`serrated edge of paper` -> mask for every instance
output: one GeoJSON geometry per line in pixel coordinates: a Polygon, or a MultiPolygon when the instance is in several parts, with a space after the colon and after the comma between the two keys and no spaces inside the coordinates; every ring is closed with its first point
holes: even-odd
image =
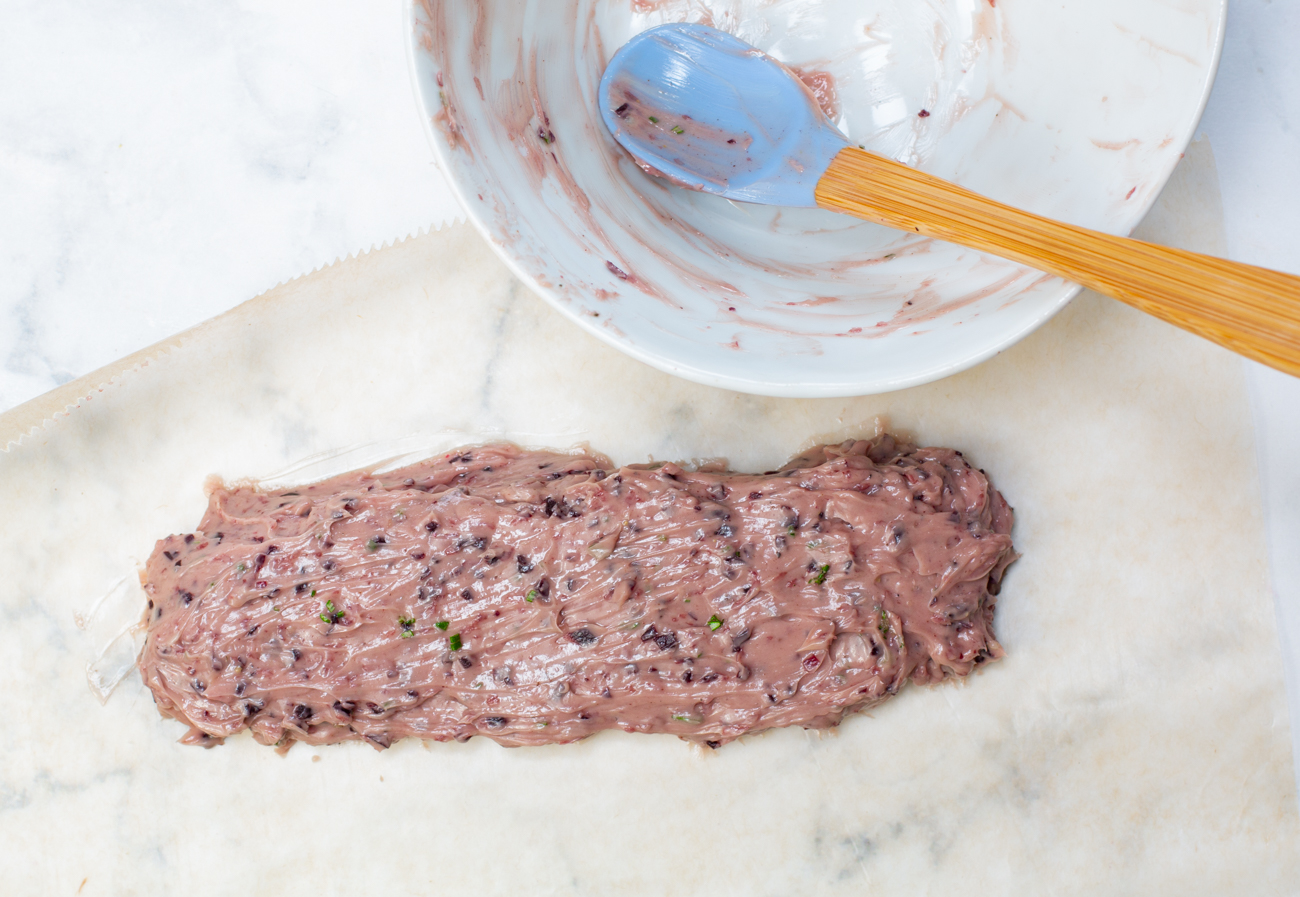
{"type": "Polygon", "coordinates": [[[438,225],[421,226],[414,232],[334,259],[299,275],[281,281],[227,311],[36,397],[0,415],[0,457],[9,454],[54,426],[100,395],[121,384],[124,380],[225,322],[235,315],[247,313],[249,305],[273,300],[277,291],[346,262],[360,259],[407,242],[412,239],[445,233],[469,225],[463,212],[438,225]]]}

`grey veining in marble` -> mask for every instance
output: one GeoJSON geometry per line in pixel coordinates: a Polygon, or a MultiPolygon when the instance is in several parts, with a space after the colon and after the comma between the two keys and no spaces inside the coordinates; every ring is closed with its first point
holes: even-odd
{"type": "MultiPolygon", "coordinates": [[[[0,410],[221,311],[272,285],[346,254],[451,219],[457,208],[424,143],[406,80],[399,0],[203,4],[119,0],[97,4],[9,0],[0,14],[0,410]]],[[[1233,258],[1300,272],[1300,65],[1295,53],[1300,7],[1292,0],[1233,0],[1223,68],[1204,123],[1219,160],[1228,251],[1233,258]]],[[[158,735],[146,726],[140,738],[105,749],[105,766],[85,774],[57,772],[41,759],[51,742],[6,738],[5,773],[0,778],[0,819],[8,856],[25,856],[41,893],[74,893],[82,881],[67,848],[89,853],[97,836],[147,819],[150,774],[134,765],[158,735]],[[14,813],[44,806],[69,821],[54,830],[25,826],[14,813]]],[[[1300,652],[1300,468],[1300,382],[1249,366],[1281,632],[1293,662],[1300,652]]],[[[30,587],[5,593],[4,659],[19,657],[85,699],[80,671],[60,668],[61,660],[88,649],[66,613],[47,604],[69,573],[56,559],[28,551],[30,587]]],[[[393,820],[444,813],[469,784],[425,768],[419,779],[370,776],[355,796],[375,807],[380,860],[411,834],[393,820]]],[[[148,893],[176,864],[203,872],[204,853],[161,838],[132,841],[109,852],[82,893],[148,893]]],[[[832,871],[864,875],[886,852],[893,829],[847,831],[830,823],[804,845],[832,871]]],[[[307,809],[323,812],[338,805],[327,790],[333,775],[368,763],[368,754],[315,764],[306,753],[266,767],[267,784],[283,779],[313,795],[307,809]]],[[[503,845],[514,863],[561,870],[567,881],[592,885],[578,858],[546,851],[549,820],[539,807],[523,812],[535,836],[503,845]]],[[[263,807],[235,807],[215,791],[209,819],[233,819],[254,837],[268,833],[263,807]]],[[[171,785],[240,765],[231,755],[200,754],[171,785]]],[[[106,559],[81,563],[76,579],[107,589],[123,572],[106,559]]],[[[120,693],[103,713],[149,721],[149,700],[120,693]]],[[[272,882],[289,890],[319,873],[288,866],[272,882]]],[[[334,844],[311,827],[289,845],[307,851],[334,844]]],[[[457,867],[468,881],[492,881],[499,868],[457,867]]],[[[411,892],[427,892],[447,883],[444,871],[432,870],[411,892]]],[[[423,767],[432,757],[414,751],[393,766],[423,767]]],[[[1300,690],[1292,667],[1292,718],[1300,718],[1300,690]]],[[[1030,800],[1028,787],[999,792],[1003,800],[1030,800]]],[[[279,438],[309,442],[307,423],[279,438]]],[[[45,462],[77,461],[55,446],[45,462]]],[[[1212,882],[1194,879],[1188,890],[1210,890],[1212,882]]],[[[181,527],[195,516],[189,507],[174,520],[181,527]]],[[[258,890],[245,877],[229,890],[258,890]]],[[[618,816],[620,808],[596,801],[597,808],[618,816]]],[[[11,879],[3,890],[28,893],[11,879]]],[[[1006,871],[1004,858],[983,862],[1006,871]]]]}
{"type": "Polygon", "coordinates": [[[372,2],[168,3],[128,0],[97,4],[11,0],[0,9],[0,395],[4,409],[209,317],[278,282],[353,253],[450,219],[458,210],[425,145],[407,78],[399,2],[372,2]]]}
{"type": "MultiPolygon", "coordinates": [[[[839,894],[915,892],[1173,894],[1208,891],[1285,894],[1300,875],[1300,820],[1241,365],[1227,352],[1091,293],[1011,351],[959,377],[889,396],[813,401],[765,399],[700,387],[656,373],[579,333],[522,290],[465,224],[350,261],[277,290],[165,350],[1,455],[0,563],[11,572],[0,592],[0,656],[22,661],[8,668],[9,738],[0,741],[0,839],[26,861],[5,871],[10,893],[115,893],[421,893],[470,888],[486,894],[839,894]],[[103,630],[75,622],[162,534],[188,528],[203,510],[202,476],[267,476],[318,453],[364,444],[334,466],[498,435],[552,446],[586,440],[620,460],[729,456],[739,468],[766,469],[810,442],[870,430],[879,414],[931,441],[959,444],[1017,505],[1019,560],[1000,597],[997,628],[1009,656],[960,687],[915,688],[825,737],[782,729],[710,754],[668,738],[607,733],[575,746],[509,750],[491,744],[295,749],[284,759],[242,737],[208,752],[175,744],[184,727],[161,719],[134,675],[102,706],[88,690],[84,664],[98,654],[103,630]]],[[[1146,233],[1178,242],[1214,239],[1219,221],[1197,204],[1213,168],[1177,173],[1146,233]]]]}

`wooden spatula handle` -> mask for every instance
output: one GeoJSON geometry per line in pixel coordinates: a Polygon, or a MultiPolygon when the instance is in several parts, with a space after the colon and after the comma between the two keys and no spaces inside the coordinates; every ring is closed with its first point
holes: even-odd
{"type": "Polygon", "coordinates": [[[1072,280],[1287,373],[1300,376],[1300,277],[1068,225],[1007,206],[902,164],[856,148],[841,150],[817,186],[816,197],[821,207],[904,230],[968,246],[1072,280]]]}

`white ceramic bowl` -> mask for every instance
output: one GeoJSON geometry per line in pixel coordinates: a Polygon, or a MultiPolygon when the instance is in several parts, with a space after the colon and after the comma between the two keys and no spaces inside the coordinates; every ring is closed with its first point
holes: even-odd
{"type": "Polygon", "coordinates": [[[985,360],[1043,324],[1078,291],[1071,284],[984,254],[824,212],[743,205],[680,189],[644,174],[606,132],[593,103],[607,59],[633,34],[666,21],[702,21],[732,32],[834,89],[835,121],[855,142],[1015,206],[1112,233],[1128,233],[1153,202],[1190,140],[1213,82],[1224,30],[1226,0],[907,0],[409,0],[412,74],[436,155],[470,217],[519,277],[587,331],[655,367],[699,382],[752,393],[809,397],[878,393],[939,379],[985,360]]]}

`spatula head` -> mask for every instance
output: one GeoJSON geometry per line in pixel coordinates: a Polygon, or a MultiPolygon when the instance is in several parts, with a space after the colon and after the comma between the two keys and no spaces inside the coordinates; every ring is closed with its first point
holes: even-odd
{"type": "Polygon", "coordinates": [[[809,89],[785,66],[738,38],[705,25],[669,23],[635,36],[615,54],[601,79],[598,98],[604,122],[614,136],[648,172],[687,187],[741,201],[797,207],[814,207],[816,182],[847,142],[821,110],[809,89]]]}

